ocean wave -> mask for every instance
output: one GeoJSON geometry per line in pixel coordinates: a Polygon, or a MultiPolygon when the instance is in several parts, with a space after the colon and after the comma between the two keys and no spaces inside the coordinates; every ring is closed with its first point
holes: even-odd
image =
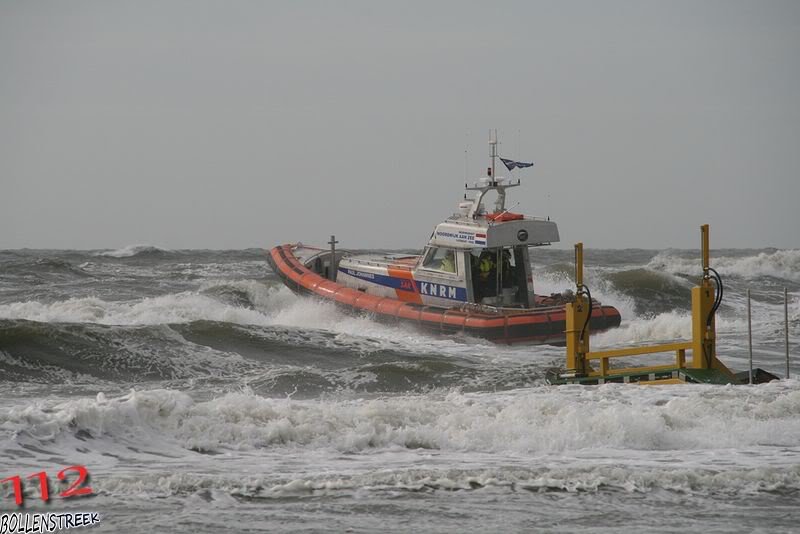
{"type": "Polygon", "coordinates": [[[92,274],[83,269],[83,265],[77,266],[66,260],[54,257],[40,257],[36,258],[26,258],[22,260],[15,258],[14,261],[7,261],[2,263],[2,273],[4,277],[17,275],[30,276],[40,281],[53,279],[54,277],[60,281],[64,276],[76,276],[84,279],[88,277],[92,277],[92,274]]]}
{"type": "MultiPolygon", "coordinates": [[[[411,326],[382,324],[365,315],[347,315],[330,302],[295,296],[287,287],[244,280],[204,283],[199,290],[128,301],[109,301],[93,297],[69,299],[55,302],[28,301],[0,305],[0,318],[9,321],[28,321],[65,327],[76,324],[131,327],[166,325],[189,341],[223,351],[234,351],[259,360],[260,354],[269,353],[277,358],[284,353],[301,359],[318,358],[327,351],[340,355],[347,351],[358,357],[394,354],[404,358],[412,355],[464,359],[479,362],[531,362],[530,348],[498,346],[487,341],[463,336],[442,337],[418,332],[411,326]]],[[[539,348],[545,362],[552,360],[552,350],[539,348]]]]}
{"type": "MultiPolygon", "coordinates": [[[[712,266],[724,276],[728,275],[737,276],[748,279],[753,279],[765,276],[784,279],[794,282],[800,282],[800,249],[783,249],[772,252],[761,252],[755,255],[741,257],[723,256],[712,258],[712,266]]],[[[655,271],[661,271],[677,275],[694,275],[699,277],[701,273],[699,261],[695,259],[689,259],[681,257],[669,252],[661,252],[651,259],[646,268],[655,271]]]]}
{"type": "Polygon", "coordinates": [[[125,380],[180,379],[204,377],[236,376],[257,365],[234,353],[190,342],[167,325],[143,326],[114,326],[91,324],[42,323],[20,320],[0,320],[0,373],[6,380],[58,384],[94,383],[98,380],[125,380]]]}
{"type": "Polygon", "coordinates": [[[290,478],[281,478],[269,475],[231,476],[189,473],[167,474],[149,474],[142,476],[110,476],[95,484],[98,493],[118,497],[143,494],[153,497],[185,496],[202,492],[213,499],[207,492],[221,492],[226,496],[251,499],[261,498],[314,497],[354,492],[386,492],[479,491],[486,488],[505,489],[509,491],[592,493],[607,491],[621,491],[629,493],[647,493],[658,490],[695,495],[701,494],[754,495],[761,493],[792,493],[800,490],[800,464],[778,467],[691,468],[652,468],[618,464],[612,465],[525,468],[515,467],[499,467],[472,469],[383,469],[357,474],[331,474],[290,478]]]}
{"type": "Polygon", "coordinates": [[[136,245],[129,245],[119,249],[97,252],[92,255],[96,256],[118,258],[127,258],[136,256],[159,255],[170,252],[168,249],[161,248],[153,245],[138,244],[136,245]]]}
{"type": "Polygon", "coordinates": [[[256,310],[224,303],[211,297],[190,291],[131,301],[107,301],[96,297],[74,298],[50,303],[37,301],[19,302],[0,305],[0,319],[21,319],[40,322],[91,323],[110,325],[148,325],[184,323],[201,320],[228,322],[239,324],[269,324],[267,317],[256,310]]]}
{"type": "Polygon", "coordinates": [[[65,260],[54,258],[39,258],[26,268],[34,272],[46,272],[57,273],[62,272],[84,277],[91,275],[78,266],[76,266],[65,260]]]}
{"type": "Polygon", "coordinates": [[[244,385],[261,394],[307,398],[321,394],[390,393],[419,393],[442,388],[460,387],[466,391],[511,389],[542,381],[548,361],[496,364],[496,360],[486,361],[479,358],[481,348],[475,347],[477,354],[462,355],[408,351],[400,344],[365,338],[350,338],[330,332],[274,326],[256,327],[206,321],[168,325],[113,326],[88,323],[43,323],[20,320],[0,320],[0,375],[18,383],[98,386],[116,380],[137,381],[222,380],[230,384],[244,385]]]}
{"type": "Polygon", "coordinates": [[[0,319],[33,321],[47,323],[80,323],[127,326],[188,324],[199,322],[225,323],[232,325],[268,327],[277,326],[304,330],[312,344],[319,343],[321,347],[334,348],[338,345],[347,345],[347,338],[361,340],[379,350],[399,340],[410,346],[418,344],[425,350],[431,338],[408,339],[406,330],[376,323],[365,316],[346,315],[331,302],[310,298],[299,298],[284,286],[268,285],[253,281],[227,281],[203,284],[198,291],[190,291],[128,301],[109,301],[94,297],[76,298],[53,302],[28,301],[0,305],[0,319]],[[317,333],[322,331],[334,332],[335,337],[323,334],[321,338],[317,333]]]}
{"type": "MultiPolygon", "coordinates": [[[[593,299],[599,301],[603,304],[614,306],[621,314],[623,323],[639,314],[635,297],[621,291],[606,279],[603,271],[588,267],[585,271],[585,282],[590,285],[593,299]]],[[[542,270],[544,271],[534,271],[534,287],[536,294],[547,295],[555,293],[561,293],[567,289],[574,291],[575,282],[572,276],[572,271],[566,272],[560,270],[552,271],[542,270]]]]}
{"type": "Polygon", "coordinates": [[[690,285],[685,281],[671,275],[653,271],[642,268],[638,268],[603,274],[603,279],[609,283],[617,290],[633,298],[637,305],[637,309],[642,313],[665,310],[671,308],[689,308],[691,299],[691,292],[690,285]]]}
{"type": "MultiPolygon", "coordinates": [[[[618,328],[597,333],[592,336],[591,343],[596,347],[608,347],[618,345],[625,345],[646,343],[667,342],[677,340],[690,340],[692,335],[692,318],[690,312],[672,311],[648,317],[637,317],[625,322],[618,328]]],[[[746,330],[747,325],[746,320],[726,317],[717,315],[716,320],[716,326],[718,334],[737,333],[746,330]]]]}
{"type": "Polygon", "coordinates": [[[344,316],[333,303],[299,298],[283,285],[269,285],[253,280],[208,281],[195,290],[133,300],[113,301],[93,297],[73,298],[52,302],[34,300],[0,305],[0,319],[17,319],[53,323],[90,323],[110,325],[147,325],[191,323],[197,321],[209,321],[235,324],[268,326],[278,324],[288,326],[322,328],[339,324],[344,316]]]}
{"type": "Polygon", "coordinates": [[[60,403],[0,409],[0,427],[21,439],[68,439],[79,434],[93,437],[93,449],[124,439],[175,449],[213,452],[286,449],[333,450],[348,454],[371,450],[418,449],[458,452],[532,455],[573,453],[596,450],[677,451],[744,449],[751,447],[796,448],[800,438],[800,391],[796,380],[748,388],[746,397],[737,388],[721,386],[664,387],[656,391],[613,384],[597,388],[543,387],[499,393],[466,394],[459,392],[362,400],[323,400],[307,401],[265,398],[251,393],[230,393],[201,403],[182,392],[170,390],[135,391],[123,397],[72,400],[60,403]]]}
{"type": "MultiPolygon", "coordinates": [[[[272,395],[279,394],[290,395],[294,398],[308,398],[312,395],[326,394],[401,393],[411,394],[456,387],[466,390],[474,390],[470,383],[479,382],[481,388],[486,387],[486,380],[480,380],[482,371],[447,358],[411,358],[389,353],[382,353],[377,355],[371,355],[370,360],[379,360],[334,369],[303,365],[289,365],[275,366],[247,381],[248,387],[254,391],[265,391],[272,395]]],[[[505,382],[517,381],[516,386],[524,385],[519,372],[510,369],[505,382]]],[[[509,389],[508,385],[494,385],[493,390],[509,389]]],[[[346,353],[342,359],[347,361],[346,353]]]]}

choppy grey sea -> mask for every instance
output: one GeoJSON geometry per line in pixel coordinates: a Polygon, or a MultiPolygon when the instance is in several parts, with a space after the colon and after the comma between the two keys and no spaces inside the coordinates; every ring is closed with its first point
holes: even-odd
{"type": "MultiPolygon", "coordinates": [[[[563,362],[563,348],[548,346],[504,346],[466,337],[438,337],[341,313],[331,304],[293,295],[268,269],[264,250],[165,250],[144,245],[115,250],[82,251],[0,250],[0,474],[3,478],[45,471],[51,478],[49,505],[41,502],[35,481],[24,481],[24,508],[16,507],[11,483],[2,484],[0,512],[99,512],[102,521],[90,529],[96,532],[448,532],[468,530],[511,532],[800,532],[800,381],[791,379],[755,386],[549,386],[543,381],[545,369],[563,362]],[[92,495],[61,498],[57,471],[76,464],[87,467],[92,495]]],[[[594,297],[621,310],[623,326],[591,337],[595,348],[674,340],[690,337],[690,289],[700,277],[699,251],[588,250],[586,279],[594,297]]],[[[747,369],[746,289],[752,289],[754,359],[756,365],[783,376],[783,287],[789,291],[790,344],[800,345],[800,250],[712,250],[712,263],[725,280],[725,297],[718,316],[719,355],[732,369],[747,369]]],[[[538,294],[570,288],[572,251],[538,250],[531,252],[538,294]]],[[[800,351],[794,348],[792,374],[800,373],[800,351]]]]}

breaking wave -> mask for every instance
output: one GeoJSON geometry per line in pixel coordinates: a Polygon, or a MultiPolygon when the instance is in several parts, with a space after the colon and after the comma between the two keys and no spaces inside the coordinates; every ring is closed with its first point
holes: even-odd
{"type": "Polygon", "coordinates": [[[345,314],[330,302],[296,296],[285,286],[258,282],[250,280],[207,283],[198,291],[189,291],[129,301],[108,301],[96,297],[76,298],[53,302],[28,301],[0,305],[0,319],[32,321],[46,323],[79,323],[112,326],[129,326],[188,325],[200,323],[260,328],[259,333],[277,332],[292,339],[293,343],[329,348],[346,347],[360,354],[387,349],[399,349],[414,353],[444,353],[456,355],[474,353],[476,345],[485,349],[492,347],[495,356],[503,355],[507,350],[483,340],[455,336],[444,338],[419,333],[404,325],[386,325],[374,321],[366,315],[345,314]]]}
{"type": "Polygon", "coordinates": [[[737,468],[724,470],[701,468],[666,470],[662,468],[637,469],[622,464],[566,467],[454,469],[384,469],[362,474],[322,475],[283,479],[266,475],[236,476],[189,474],[152,475],[141,477],[111,477],[98,486],[101,493],[113,496],[125,496],[135,493],[164,498],[176,495],[184,496],[212,490],[243,499],[283,499],[289,497],[314,497],[360,491],[387,492],[478,491],[485,488],[506,489],[510,491],[589,493],[605,491],[621,491],[629,493],[647,493],[658,490],[691,495],[703,494],[754,495],[761,493],[793,494],[800,490],[800,466],[756,468],[737,468]]]}
{"type": "Polygon", "coordinates": [[[690,285],[684,281],[670,275],[641,268],[616,272],[605,273],[601,276],[605,283],[609,284],[617,291],[631,298],[636,304],[637,314],[651,314],[674,309],[690,309],[691,293],[690,285]]]}
{"type": "MultiPolygon", "coordinates": [[[[691,339],[692,331],[692,321],[691,312],[671,311],[648,317],[642,317],[634,318],[624,323],[620,327],[595,334],[592,338],[592,343],[599,347],[619,345],[652,343],[691,339]]],[[[741,331],[747,327],[746,320],[717,316],[716,325],[718,333],[723,334],[741,331]]]]}
{"type": "Polygon", "coordinates": [[[102,251],[94,254],[96,256],[119,258],[127,258],[137,256],[147,256],[160,255],[171,251],[151,245],[137,244],[139,245],[131,245],[115,250],[102,251]]]}
{"type": "MultiPolygon", "coordinates": [[[[194,321],[190,323],[122,326],[91,323],[46,323],[16,319],[0,321],[0,372],[7,380],[46,384],[101,384],[105,381],[154,381],[233,379],[264,395],[296,394],[303,398],[326,392],[419,392],[440,388],[461,387],[467,392],[485,389],[505,390],[541,382],[550,359],[525,359],[498,367],[495,362],[502,354],[493,354],[480,344],[457,344],[451,341],[428,338],[429,344],[406,345],[392,338],[384,339],[350,335],[330,331],[280,326],[254,326],[211,321],[194,321]]],[[[507,349],[508,354],[515,355],[514,349],[507,349]]]]}
{"type": "Polygon", "coordinates": [[[95,297],[75,298],[54,302],[27,301],[0,305],[0,319],[20,319],[42,322],[91,323],[110,325],[149,325],[183,323],[201,320],[227,322],[238,324],[269,324],[267,317],[253,308],[265,304],[270,297],[269,287],[255,282],[231,283],[211,285],[201,292],[189,291],[130,301],[108,301],[95,297]],[[235,301],[213,298],[214,292],[226,295],[236,295],[235,301]]]}
{"type": "MultiPolygon", "coordinates": [[[[761,252],[755,255],[739,257],[727,256],[714,257],[711,264],[723,275],[731,275],[749,279],[753,279],[765,276],[800,282],[800,250],[794,249],[784,249],[771,252],[761,252]]],[[[689,259],[678,256],[670,252],[663,252],[652,258],[646,268],[655,271],[661,271],[677,275],[695,276],[699,275],[699,261],[695,258],[689,259]]]]}
{"type": "Polygon", "coordinates": [[[117,441],[148,443],[171,453],[240,451],[333,450],[346,454],[371,450],[428,449],[442,452],[541,455],[579,454],[583,451],[647,450],[655,457],[677,451],[741,449],[795,450],[800,442],[800,390],[796,380],[750,388],[744,398],[738,389],[725,386],[668,387],[647,391],[622,385],[609,385],[597,388],[543,387],[497,393],[450,393],[353,400],[314,400],[270,399],[248,392],[232,393],[200,402],[181,392],[172,390],[133,391],[119,398],[85,398],[57,403],[0,409],[0,428],[19,443],[35,443],[43,440],[68,442],[78,435],[96,452],[117,441]]]}

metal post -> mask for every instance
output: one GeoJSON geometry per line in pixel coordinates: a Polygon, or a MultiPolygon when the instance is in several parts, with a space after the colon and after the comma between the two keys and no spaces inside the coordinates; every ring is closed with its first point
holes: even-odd
{"type": "Polygon", "coordinates": [[[498,306],[503,306],[505,305],[502,293],[502,247],[497,249],[497,254],[495,266],[495,270],[496,274],[495,278],[496,282],[496,302],[498,306]]]}
{"type": "Polygon", "coordinates": [[[709,224],[705,224],[701,226],[701,239],[702,261],[702,266],[704,275],[707,275],[710,262],[709,245],[709,224]]]}
{"type": "Polygon", "coordinates": [[[788,309],[788,292],[786,286],[784,289],[784,308],[785,330],[785,345],[786,367],[786,376],[787,380],[790,376],[789,357],[789,332],[788,309]]]}
{"type": "Polygon", "coordinates": [[[331,238],[329,242],[331,249],[331,255],[329,271],[329,279],[335,282],[336,278],[336,249],[335,245],[339,242],[335,239],[335,235],[331,235],[331,238]]]}
{"type": "Polygon", "coordinates": [[[589,351],[589,335],[582,339],[580,335],[584,325],[588,319],[589,311],[588,303],[580,290],[583,282],[583,244],[578,242],[575,246],[575,262],[576,290],[575,301],[567,303],[565,307],[566,321],[566,369],[568,374],[573,374],[577,376],[582,376],[591,371],[591,367],[587,363],[585,356],[589,351]]]}
{"type": "Polygon", "coordinates": [[[715,318],[711,316],[716,292],[709,276],[709,225],[705,224],[700,227],[701,231],[701,256],[703,275],[700,285],[692,288],[692,362],[691,367],[695,369],[707,369],[718,368],[722,365],[716,358],[716,325],[715,318]]]}
{"type": "Polygon", "coordinates": [[[749,358],[749,384],[753,385],[753,365],[752,342],[751,313],[751,293],[749,288],[747,291],[747,306],[748,328],[748,336],[749,358]]]}

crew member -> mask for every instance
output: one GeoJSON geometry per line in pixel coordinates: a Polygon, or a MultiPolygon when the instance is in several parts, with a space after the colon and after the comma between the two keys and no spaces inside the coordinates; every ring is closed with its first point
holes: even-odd
{"type": "Polygon", "coordinates": [[[479,267],[480,277],[482,282],[487,282],[491,276],[492,272],[496,270],[496,265],[494,259],[494,254],[486,250],[482,252],[479,262],[479,267]]]}
{"type": "Polygon", "coordinates": [[[502,283],[504,288],[509,288],[513,287],[514,280],[512,278],[511,254],[508,249],[503,249],[501,256],[502,268],[502,283]]]}
{"type": "Polygon", "coordinates": [[[476,302],[480,302],[485,297],[496,295],[496,288],[495,288],[497,272],[495,258],[495,254],[488,250],[484,249],[474,264],[473,273],[474,281],[473,286],[476,302]]]}
{"type": "Polygon", "coordinates": [[[441,270],[452,273],[456,272],[454,252],[451,250],[447,250],[446,254],[441,263],[441,270]]]}

